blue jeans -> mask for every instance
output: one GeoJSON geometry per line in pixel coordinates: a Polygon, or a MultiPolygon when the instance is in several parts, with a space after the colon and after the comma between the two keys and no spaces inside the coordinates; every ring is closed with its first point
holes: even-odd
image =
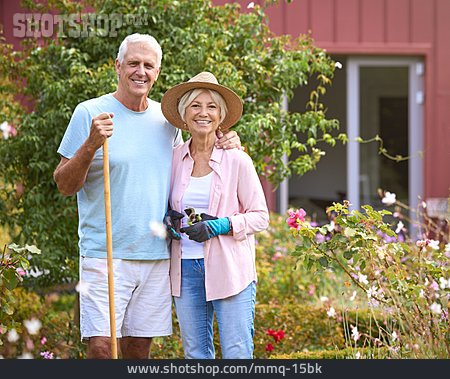
{"type": "Polygon", "coordinates": [[[180,327],[185,358],[196,359],[213,359],[215,355],[213,340],[213,318],[215,312],[218,325],[222,355],[223,359],[253,359],[253,353],[254,319],[256,295],[256,285],[253,281],[248,287],[238,294],[224,299],[206,301],[204,259],[182,259],[181,296],[174,299],[177,316],[180,327]]]}

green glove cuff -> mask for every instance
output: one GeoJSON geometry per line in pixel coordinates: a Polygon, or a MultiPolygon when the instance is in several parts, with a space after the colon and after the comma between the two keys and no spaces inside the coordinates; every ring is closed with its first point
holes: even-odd
{"type": "Polygon", "coordinates": [[[215,220],[211,220],[205,221],[209,230],[210,238],[219,235],[225,235],[229,233],[231,227],[229,219],[227,217],[223,217],[215,220]]]}

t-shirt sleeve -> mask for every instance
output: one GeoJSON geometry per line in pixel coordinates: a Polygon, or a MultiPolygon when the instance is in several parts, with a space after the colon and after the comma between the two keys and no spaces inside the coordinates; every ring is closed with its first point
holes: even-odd
{"type": "Polygon", "coordinates": [[[183,139],[181,129],[176,128],[178,129],[176,129],[176,134],[175,134],[173,147],[175,147],[183,143],[184,142],[183,139]]]}
{"type": "Polygon", "coordinates": [[[62,156],[66,158],[70,159],[74,156],[76,152],[81,146],[85,141],[89,135],[92,118],[85,106],[80,103],[75,109],[57,152],[62,156]]]}

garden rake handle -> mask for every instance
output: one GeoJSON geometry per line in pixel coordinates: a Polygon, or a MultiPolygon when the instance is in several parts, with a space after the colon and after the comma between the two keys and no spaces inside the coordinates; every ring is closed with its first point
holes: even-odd
{"type": "Polygon", "coordinates": [[[111,351],[113,359],[118,359],[117,347],[116,330],[115,308],[114,299],[114,286],[113,267],[112,244],[112,231],[111,212],[110,189],[109,157],[108,152],[108,139],[106,139],[103,145],[103,161],[104,183],[104,196],[105,206],[106,228],[107,265],[108,269],[108,285],[109,307],[111,338],[111,351]]]}

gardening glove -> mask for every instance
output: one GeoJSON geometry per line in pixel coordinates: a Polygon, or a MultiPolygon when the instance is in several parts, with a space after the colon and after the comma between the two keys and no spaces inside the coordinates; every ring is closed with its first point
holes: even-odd
{"type": "Polygon", "coordinates": [[[208,214],[204,213],[201,213],[200,215],[201,221],[217,220],[218,218],[219,217],[212,216],[208,214]]]}
{"type": "Polygon", "coordinates": [[[223,217],[210,220],[202,221],[196,223],[191,226],[185,227],[180,229],[180,232],[185,233],[189,236],[189,239],[198,242],[204,242],[209,239],[218,235],[223,234],[228,234],[231,227],[229,219],[227,217],[223,217]]]}
{"type": "Polygon", "coordinates": [[[181,220],[184,216],[183,214],[174,210],[168,210],[165,215],[163,221],[163,222],[166,227],[167,233],[169,238],[171,239],[180,240],[182,236],[176,231],[180,229],[181,220]]]}

